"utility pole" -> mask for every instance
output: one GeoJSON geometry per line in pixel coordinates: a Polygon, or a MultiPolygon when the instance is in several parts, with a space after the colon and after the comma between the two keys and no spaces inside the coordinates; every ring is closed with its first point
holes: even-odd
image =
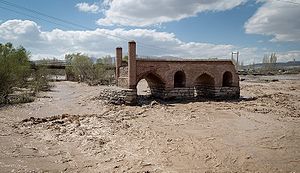
{"type": "Polygon", "coordinates": [[[232,61],[234,56],[235,54],[236,56],[236,65],[238,70],[239,68],[239,51],[235,52],[232,52],[231,57],[232,61]]]}

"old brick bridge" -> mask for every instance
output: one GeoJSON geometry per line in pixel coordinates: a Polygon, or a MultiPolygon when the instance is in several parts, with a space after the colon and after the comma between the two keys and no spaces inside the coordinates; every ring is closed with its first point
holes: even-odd
{"type": "Polygon", "coordinates": [[[176,60],[150,59],[136,59],[136,43],[132,41],[128,43],[128,65],[122,61],[122,48],[116,48],[116,77],[118,86],[127,89],[130,97],[129,100],[134,100],[136,96],[136,88],[138,83],[141,79],[145,79],[148,82],[152,96],[164,99],[173,98],[220,98],[225,98],[230,99],[235,98],[239,98],[240,94],[239,82],[239,78],[234,65],[231,60],[186,60],[188,59],[176,60]]]}

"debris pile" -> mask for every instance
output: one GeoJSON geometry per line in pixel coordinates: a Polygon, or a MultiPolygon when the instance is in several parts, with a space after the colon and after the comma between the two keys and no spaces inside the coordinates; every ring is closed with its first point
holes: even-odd
{"type": "Polygon", "coordinates": [[[103,100],[107,102],[108,103],[116,105],[121,105],[126,103],[126,91],[119,89],[106,89],[102,90],[99,94],[99,96],[93,98],[94,100],[98,99],[99,100],[103,100]]]}

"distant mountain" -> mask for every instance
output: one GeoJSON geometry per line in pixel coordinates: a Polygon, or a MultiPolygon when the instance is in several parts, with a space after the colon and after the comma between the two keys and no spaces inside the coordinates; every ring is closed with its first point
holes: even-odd
{"type": "Polygon", "coordinates": [[[300,61],[288,61],[290,62],[282,63],[278,63],[277,62],[278,66],[300,66],[300,61]]]}
{"type": "MultiPolygon", "coordinates": [[[[276,67],[279,68],[287,68],[300,67],[300,61],[291,61],[287,62],[280,62],[276,63],[276,67]]],[[[257,69],[263,67],[263,63],[257,63],[259,64],[249,65],[243,66],[244,69],[247,69],[252,68],[257,69]]]]}

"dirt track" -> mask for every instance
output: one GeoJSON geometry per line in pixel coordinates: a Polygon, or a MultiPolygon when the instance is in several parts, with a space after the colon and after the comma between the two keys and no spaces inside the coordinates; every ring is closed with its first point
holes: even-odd
{"type": "Polygon", "coordinates": [[[253,82],[245,81],[241,82],[241,95],[258,97],[254,100],[230,102],[215,102],[211,101],[169,104],[156,104],[137,107],[107,105],[100,101],[91,99],[105,87],[91,87],[81,84],[66,82],[55,83],[56,87],[50,92],[44,93],[35,102],[21,105],[0,108],[0,172],[27,172],[31,171],[42,172],[148,172],[300,172],[300,78],[298,74],[296,80],[281,80],[277,82],[253,82]]]}

